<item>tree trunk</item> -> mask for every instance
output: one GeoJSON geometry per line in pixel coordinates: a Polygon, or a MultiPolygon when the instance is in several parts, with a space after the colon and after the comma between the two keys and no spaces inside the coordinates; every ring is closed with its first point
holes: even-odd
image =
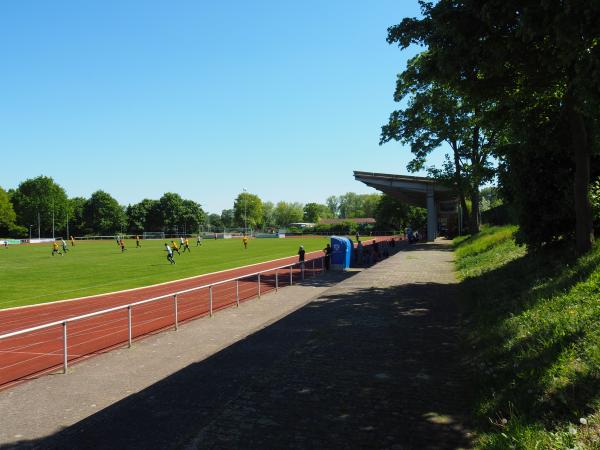
{"type": "MultiPolygon", "coordinates": [[[[479,212],[480,192],[479,194],[480,179],[479,166],[480,168],[479,151],[480,126],[474,126],[471,151],[472,176],[471,197],[472,205],[470,219],[470,234],[473,235],[479,233],[480,229],[479,218],[479,212]]],[[[474,114],[478,114],[476,110],[474,114]]]]}
{"type": "Polygon", "coordinates": [[[460,202],[461,206],[461,219],[463,224],[468,222],[466,219],[468,210],[467,209],[466,198],[465,194],[464,183],[462,179],[462,175],[460,163],[460,156],[458,150],[454,144],[453,149],[455,169],[455,180],[457,187],[460,202]]]}
{"type": "Polygon", "coordinates": [[[575,166],[574,193],[576,249],[581,255],[591,250],[594,240],[591,204],[589,198],[590,170],[590,149],[587,136],[587,132],[583,115],[575,108],[572,94],[567,94],[567,99],[566,104],[569,120],[572,150],[574,156],[575,166]]]}

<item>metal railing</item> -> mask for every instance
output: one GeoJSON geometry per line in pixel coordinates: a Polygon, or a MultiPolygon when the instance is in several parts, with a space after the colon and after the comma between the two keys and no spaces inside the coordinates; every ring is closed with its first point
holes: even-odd
{"type": "MultiPolygon", "coordinates": [[[[249,295],[244,300],[260,296],[266,292],[260,288],[265,275],[274,272],[274,288],[269,290],[279,291],[280,285],[280,278],[284,278],[288,285],[294,285],[294,268],[298,269],[301,280],[305,280],[305,272],[307,265],[313,277],[324,271],[324,257],[320,256],[303,262],[295,262],[223,280],[138,301],[52,322],[0,335],[0,340],[6,339],[56,327],[62,327],[62,364],[52,363],[45,367],[4,382],[0,379],[0,384],[12,382],[35,373],[46,372],[62,365],[63,373],[67,373],[69,358],[68,348],[69,344],[69,324],[79,321],[127,309],[127,346],[131,348],[133,337],[133,323],[132,314],[133,308],[171,298],[173,299],[173,330],[178,330],[180,321],[179,316],[180,311],[178,298],[185,294],[199,291],[203,289],[208,289],[208,310],[199,312],[188,317],[187,320],[206,315],[206,312],[212,317],[214,308],[214,287],[235,282],[235,302],[226,303],[224,307],[235,305],[239,307],[240,301],[240,280],[257,277],[257,295],[249,295]],[[289,274],[285,270],[289,268],[289,274]]],[[[163,325],[141,334],[138,337],[167,328],[163,325]]],[[[83,357],[103,349],[104,347],[78,356],[83,357]]],[[[112,348],[125,342],[124,340],[110,346],[112,348]]]]}

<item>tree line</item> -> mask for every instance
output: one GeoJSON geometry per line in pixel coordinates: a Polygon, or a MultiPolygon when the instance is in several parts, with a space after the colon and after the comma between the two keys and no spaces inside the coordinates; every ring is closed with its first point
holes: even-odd
{"type": "Polygon", "coordinates": [[[518,240],[532,248],[564,239],[573,239],[579,252],[589,251],[594,239],[593,227],[600,228],[598,209],[597,180],[600,174],[598,119],[600,99],[600,4],[589,1],[545,2],[516,0],[492,0],[470,1],[441,0],[436,2],[420,1],[422,17],[406,18],[399,24],[389,28],[387,40],[403,49],[415,44],[424,50],[408,61],[406,68],[398,75],[394,99],[406,106],[392,113],[382,129],[380,144],[393,140],[409,144],[414,157],[407,168],[414,171],[423,169],[455,189],[466,212],[468,199],[472,205],[468,219],[471,233],[479,231],[480,186],[496,179],[503,202],[509,205],[519,226],[518,240]],[[427,167],[427,157],[444,143],[451,149],[442,167],[427,167]]]}
{"type": "Polygon", "coordinates": [[[421,226],[425,216],[423,209],[410,207],[390,197],[378,194],[358,194],[350,192],[339,196],[329,196],[325,203],[273,202],[263,201],[255,194],[242,192],[235,198],[232,208],[223,210],[220,214],[205,212],[200,203],[182,197],[176,193],[166,193],[158,199],[145,199],[137,203],[123,206],[107,192],[98,189],[88,198],[68,196],[64,189],[50,177],[40,176],[21,182],[17,188],[6,191],[0,188],[0,236],[20,237],[57,236],[112,235],[116,233],[140,234],[146,231],[162,231],[166,233],[195,233],[201,230],[218,231],[235,228],[244,229],[262,229],[277,228],[300,222],[317,223],[322,219],[339,218],[374,217],[377,221],[377,228],[385,230],[400,230],[408,225],[421,226]]]}

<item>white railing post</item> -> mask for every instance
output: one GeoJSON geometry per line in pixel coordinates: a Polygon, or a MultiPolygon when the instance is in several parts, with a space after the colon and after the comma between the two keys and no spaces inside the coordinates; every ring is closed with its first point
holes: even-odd
{"type": "Polygon", "coordinates": [[[128,305],[127,310],[128,308],[128,347],[131,348],[132,346],[132,305],[128,305]]]}
{"type": "Polygon", "coordinates": [[[258,277],[258,297],[260,300],[261,294],[261,275],[259,272],[258,277]]]}
{"type": "Polygon", "coordinates": [[[65,374],[67,373],[68,363],[68,349],[67,326],[67,322],[66,320],[62,322],[63,330],[63,373],[65,374]]]}
{"type": "Polygon", "coordinates": [[[209,287],[209,312],[211,318],[213,315],[213,287],[211,284],[209,287]]]}
{"type": "Polygon", "coordinates": [[[290,287],[293,283],[293,266],[294,265],[290,266],[290,287]]]}
{"type": "Polygon", "coordinates": [[[174,296],[173,294],[174,304],[174,321],[175,331],[179,330],[178,329],[178,297],[176,293],[174,296]]]}
{"type": "Polygon", "coordinates": [[[277,293],[278,290],[278,269],[276,269],[275,278],[275,289],[277,293]]]}
{"type": "Polygon", "coordinates": [[[240,301],[239,294],[239,279],[237,279],[236,282],[236,306],[239,307],[239,299],[240,301]]]}

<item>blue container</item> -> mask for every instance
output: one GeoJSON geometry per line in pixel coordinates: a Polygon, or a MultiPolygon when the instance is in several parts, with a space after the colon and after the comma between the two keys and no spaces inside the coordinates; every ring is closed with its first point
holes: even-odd
{"type": "Polygon", "coordinates": [[[332,249],[331,258],[331,270],[347,270],[350,266],[352,256],[353,246],[352,242],[348,238],[344,237],[332,236],[331,239],[331,245],[332,249]]]}

